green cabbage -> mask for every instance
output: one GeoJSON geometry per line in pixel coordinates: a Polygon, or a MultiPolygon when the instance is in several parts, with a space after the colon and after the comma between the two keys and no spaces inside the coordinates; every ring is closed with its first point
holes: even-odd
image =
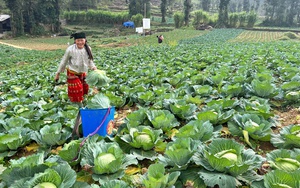
{"type": "Polygon", "coordinates": [[[143,126],[139,126],[139,127],[129,129],[129,134],[123,136],[120,138],[134,148],[141,148],[145,151],[151,150],[156,144],[160,138],[160,134],[162,134],[162,130],[153,130],[152,128],[143,126]]]}
{"type": "Polygon", "coordinates": [[[113,154],[109,153],[101,153],[101,155],[100,153],[96,159],[97,160],[97,164],[101,167],[108,167],[108,166],[111,162],[116,160],[115,156],[113,154]]]}
{"type": "Polygon", "coordinates": [[[220,152],[214,155],[217,157],[220,158],[225,158],[233,162],[237,162],[237,155],[235,151],[231,149],[229,150],[225,150],[220,152]]]}
{"type": "Polygon", "coordinates": [[[297,92],[293,91],[291,92],[290,92],[285,95],[285,99],[287,99],[289,101],[295,101],[299,100],[300,96],[300,92],[298,90],[297,92]]]}
{"type": "Polygon", "coordinates": [[[135,137],[136,142],[141,144],[145,143],[146,144],[152,143],[152,139],[151,139],[150,135],[149,135],[145,133],[141,133],[141,134],[135,137]]]}
{"type": "Polygon", "coordinates": [[[50,182],[45,182],[41,183],[33,187],[34,188],[56,188],[58,187],[54,184],[50,182]]]}
{"type": "Polygon", "coordinates": [[[252,149],[245,149],[245,146],[239,143],[232,139],[216,138],[210,144],[203,146],[199,147],[198,152],[194,155],[193,160],[196,165],[200,165],[204,168],[199,173],[201,178],[208,187],[215,187],[215,185],[223,185],[219,188],[239,187],[243,181],[251,182],[256,181],[260,181],[264,177],[256,173],[257,169],[261,168],[261,165],[265,159],[261,156],[256,154],[252,149]]]}
{"type": "Polygon", "coordinates": [[[148,169],[148,172],[144,174],[144,176],[142,180],[144,185],[145,185],[145,188],[154,188],[175,187],[174,185],[176,182],[180,174],[180,172],[178,171],[167,173],[166,172],[166,171],[163,164],[157,163],[153,164],[151,164],[148,169]]]}
{"type": "Polygon", "coordinates": [[[109,82],[109,78],[106,76],[106,72],[101,70],[95,70],[91,72],[90,72],[86,78],[87,85],[88,84],[92,86],[98,87],[107,86],[109,82]]]}
{"type": "MultiPolygon", "coordinates": [[[[259,127],[259,125],[255,122],[250,119],[249,121],[253,127],[259,127]]],[[[247,122],[246,121],[246,123],[247,123],[247,122]]]]}
{"type": "Polygon", "coordinates": [[[279,188],[291,188],[293,187],[283,184],[273,184],[275,185],[279,188]]]}
{"type": "Polygon", "coordinates": [[[288,149],[291,148],[299,148],[300,146],[300,125],[296,124],[297,125],[292,124],[291,125],[283,127],[280,131],[280,134],[272,134],[271,141],[271,142],[275,147],[288,149]]]}
{"type": "Polygon", "coordinates": [[[293,171],[298,169],[299,167],[300,169],[300,164],[297,160],[289,158],[280,158],[276,160],[276,164],[278,168],[286,171],[293,171]]]}
{"type": "Polygon", "coordinates": [[[299,187],[299,179],[300,171],[298,170],[291,172],[287,172],[283,170],[275,170],[267,173],[264,177],[264,184],[266,188],[294,188],[299,187]]]}

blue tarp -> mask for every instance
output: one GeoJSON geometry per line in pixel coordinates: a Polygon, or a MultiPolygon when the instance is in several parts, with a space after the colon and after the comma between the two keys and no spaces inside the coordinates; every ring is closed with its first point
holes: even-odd
{"type": "Polygon", "coordinates": [[[134,22],[130,21],[126,21],[128,22],[124,22],[123,25],[124,27],[128,27],[133,28],[135,27],[134,22]]]}

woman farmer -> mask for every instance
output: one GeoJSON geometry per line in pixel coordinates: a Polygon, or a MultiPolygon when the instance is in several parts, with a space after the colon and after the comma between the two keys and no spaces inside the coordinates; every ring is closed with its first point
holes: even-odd
{"type": "Polygon", "coordinates": [[[162,43],[164,38],[163,35],[159,35],[161,36],[157,36],[158,40],[158,43],[162,43]]]}
{"type": "Polygon", "coordinates": [[[96,70],[97,69],[93,61],[93,57],[90,46],[88,46],[86,38],[85,33],[76,33],[72,34],[70,38],[74,38],[74,44],[69,46],[66,51],[61,61],[55,76],[55,81],[59,80],[60,73],[64,72],[66,68],[67,70],[68,96],[71,102],[82,104],[83,99],[84,95],[88,93],[89,87],[85,80],[88,69],[96,70]]]}

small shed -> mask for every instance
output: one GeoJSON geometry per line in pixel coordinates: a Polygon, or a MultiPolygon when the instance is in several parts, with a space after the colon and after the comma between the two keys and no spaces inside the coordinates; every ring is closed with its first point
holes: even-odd
{"type": "Polygon", "coordinates": [[[9,15],[2,14],[1,16],[0,14],[0,33],[2,33],[6,31],[11,31],[11,22],[10,18],[11,19],[9,15]]]}

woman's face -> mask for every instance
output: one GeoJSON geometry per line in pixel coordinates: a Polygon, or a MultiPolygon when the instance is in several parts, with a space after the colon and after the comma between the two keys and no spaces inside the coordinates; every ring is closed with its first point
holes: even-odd
{"type": "Polygon", "coordinates": [[[86,40],[85,38],[81,38],[79,39],[75,39],[75,43],[79,49],[85,48],[84,47],[86,40]]]}

